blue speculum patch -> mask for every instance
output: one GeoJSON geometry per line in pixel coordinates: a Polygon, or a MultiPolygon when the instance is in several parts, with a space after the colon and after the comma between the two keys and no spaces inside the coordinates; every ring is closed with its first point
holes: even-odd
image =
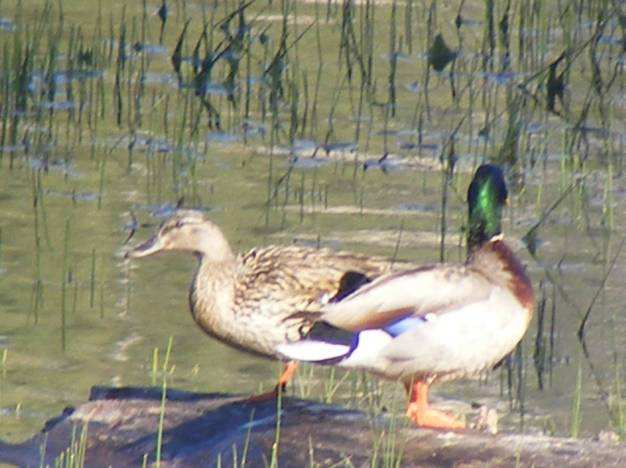
{"type": "Polygon", "coordinates": [[[390,334],[393,338],[425,322],[425,319],[421,317],[408,317],[403,319],[399,320],[388,326],[383,328],[383,330],[390,334]]]}

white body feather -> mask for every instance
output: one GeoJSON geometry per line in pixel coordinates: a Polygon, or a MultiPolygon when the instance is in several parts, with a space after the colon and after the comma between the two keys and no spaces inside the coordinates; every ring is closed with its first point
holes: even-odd
{"type": "Polygon", "coordinates": [[[438,314],[428,314],[424,320],[412,322],[412,326],[402,333],[394,337],[384,330],[375,329],[358,332],[358,345],[350,352],[350,346],[333,344],[321,341],[305,340],[279,346],[278,350],[285,357],[302,361],[321,361],[346,357],[336,364],[342,367],[366,370],[391,379],[408,381],[414,378],[445,380],[455,378],[476,376],[505,357],[521,339],[527,326],[528,315],[510,291],[501,287],[492,287],[491,292],[485,299],[438,314]]]}

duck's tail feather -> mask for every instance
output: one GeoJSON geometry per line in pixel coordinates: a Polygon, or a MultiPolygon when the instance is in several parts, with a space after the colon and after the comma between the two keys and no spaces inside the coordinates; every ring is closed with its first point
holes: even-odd
{"type": "Polygon", "coordinates": [[[325,321],[318,321],[311,327],[306,336],[306,339],[314,341],[322,341],[330,344],[341,345],[351,347],[354,343],[355,338],[357,334],[334,326],[325,321]]]}
{"type": "Polygon", "coordinates": [[[338,363],[350,354],[350,348],[344,345],[339,345],[306,339],[300,341],[279,345],[277,349],[282,356],[291,360],[302,361],[328,365],[338,363]]]}
{"type": "Polygon", "coordinates": [[[300,361],[314,362],[320,364],[335,364],[349,356],[358,345],[358,333],[349,332],[333,326],[323,321],[319,321],[313,325],[304,339],[295,342],[284,344],[278,346],[278,352],[287,358],[300,361]]]}
{"type": "Polygon", "coordinates": [[[357,290],[362,286],[372,281],[369,277],[362,273],[354,271],[346,271],[341,278],[338,289],[336,293],[329,301],[331,303],[338,302],[351,294],[357,290]]]}

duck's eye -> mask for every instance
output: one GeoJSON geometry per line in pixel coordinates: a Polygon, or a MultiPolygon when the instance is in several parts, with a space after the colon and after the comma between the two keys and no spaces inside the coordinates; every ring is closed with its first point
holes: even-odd
{"type": "Polygon", "coordinates": [[[181,220],[180,220],[176,222],[175,226],[176,228],[180,228],[184,226],[184,222],[181,220]]]}

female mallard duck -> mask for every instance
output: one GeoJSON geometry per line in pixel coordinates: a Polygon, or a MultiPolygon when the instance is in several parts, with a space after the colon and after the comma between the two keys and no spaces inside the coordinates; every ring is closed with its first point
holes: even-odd
{"type": "Polygon", "coordinates": [[[448,264],[430,265],[380,277],[342,299],[325,307],[305,339],[278,347],[280,353],[287,358],[368,370],[385,378],[403,381],[409,395],[408,416],[419,426],[441,428],[462,428],[465,424],[448,415],[430,408],[428,404],[428,389],[431,384],[463,377],[475,377],[496,364],[512,350],[522,338],[531,319],[534,303],[532,285],[519,261],[503,240],[501,232],[501,212],[507,197],[507,190],[501,170],[494,165],[482,165],[476,172],[468,191],[467,200],[469,206],[468,259],[464,264],[448,264]]]}
{"type": "MultiPolygon", "coordinates": [[[[192,210],[178,210],[174,215],[161,224],[155,236],[127,253],[127,258],[138,258],[169,250],[189,251],[195,254],[200,263],[190,288],[189,301],[194,320],[206,333],[234,347],[266,357],[277,358],[277,346],[300,338],[300,328],[307,320],[308,313],[316,313],[330,299],[344,296],[370,279],[392,271],[395,265],[385,259],[329,250],[295,246],[271,246],[254,249],[242,255],[234,255],[222,231],[201,212],[192,210]],[[293,317],[294,310],[303,312],[293,317]]],[[[279,386],[284,386],[295,372],[295,363],[289,363],[280,379],[279,386]]]]}

